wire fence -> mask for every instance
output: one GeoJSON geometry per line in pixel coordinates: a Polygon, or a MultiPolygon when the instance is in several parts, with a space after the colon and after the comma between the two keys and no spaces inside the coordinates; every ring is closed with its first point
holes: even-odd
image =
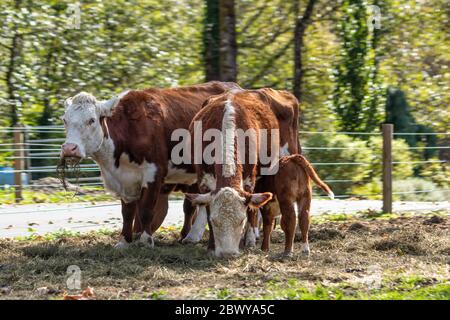
{"type": "MultiPolygon", "coordinates": [[[[4,137],[0,146],[0,160],[13,163],[22,162],[22,166],[0,169],[0,188],[5,189],[0,192],[0,201],[5,198],[11,199],[11,195],[16,188],[37,192],[46,188],[62,191],[62,185],[54,180],[43,183],[43,178],[56,177],[56,166],[59,160],[60,147],[64,140],[64,128],[60,126],[31,126],[10,128],[6,127],[0,127],[0,137],[4,137]],[[21,175],[20,181],[16,178],[15,182],[6,183],[1,176],[21,175]],[[23,134],[23,141],[19,142],[13,140],[14,134],[23,134]]],[[[383,150],[383,145],[338,145],[310,145],[310,137],[316,135],[332,137],[342,135],[353,137],[359,136],[376,137],[382,137],[382,132],[355,132],[323,131],[319,132],[309,131],[299,131],[302,143],[306,142],[301,148],[316,168],[320,176],[327,170],[335,171],[337,175],[325,176],[324,181],[334,189],[348,191],[336,193],[335,197],[339,199],[358,198],[379,199],[383,196],[383,192],[347,192],[355,190],[354,186],[361,186],[372,182],[375,174],[379,176],[380,172],[375,172],[374,167],[384,165],[383,150]],[[343,177],[338,175],[351,167],[356,168],[364,167],[366,171],[363,177],[343,177]],[[346,158],[342,153],[347,151],[360,152],[372,152],[364,159],[346,158]],[[316,155],[328,154],[340,154],[341,158],[333,158],[329,161],[325,161],[326,156],[320,157],[316,155]]],[[[78,180],[77,186],[81,190],[93,188],[100,193],[104,192],[99,166],[91,159],[85,159],[80,165],[80,171],[82,175],[78,180]]],[[[394,161],[389,162],[394,166],[408,165],[413,166],[431,164],[446,164],[448,160],[438,159],[428,159],[424,160],[394,161]]],[[[450,146],[443,145],[435,146],[407,146],[393,149],[393,153],[400,151],[441,150],[450,149],[450,146]]],[[[406,191],[391,191],[392,195],[418,194],[442,192],[449,193],[449,188],[444,188],[406,191]]],[[[439,133],[393,133],[393,136],[430,135],[448,136],[450,132],[441,132],[439,133]]],[[[313,194],[317,199],[325,196],[318,194],[313,194]]],[[[75,182],[76,178],[69,178],[69,182],[75,182]]]]}

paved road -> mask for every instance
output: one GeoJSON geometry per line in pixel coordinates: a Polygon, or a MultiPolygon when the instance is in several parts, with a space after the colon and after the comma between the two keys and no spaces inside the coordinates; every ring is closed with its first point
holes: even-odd
{"type": "MultiPolygon", "coordinates": [[[[85,203],[65,204],[44,204],[22,205],[0,205],[0,238],[30,235],[32,233],[43,234],[64,229],[83,232],[103,228],[121,228],[121,219],[120,206],[117,202],[109,203],[100,203],[93,205],[85,203]]],[[[354,213],[366,209],[381,210],[381,201],[367,200],[312,200],[312,214],[335,213],[354,213]]],[[[450,211],[450,201],[436,203],[426,202],[400,202],[394,203],[394,211],[398,212],[405,211],[444,210],[450,211]]],[[[183,218],[182,201],[170,201],[168,215],[163,224],[165,226],[181,224],[183,218]]]]}

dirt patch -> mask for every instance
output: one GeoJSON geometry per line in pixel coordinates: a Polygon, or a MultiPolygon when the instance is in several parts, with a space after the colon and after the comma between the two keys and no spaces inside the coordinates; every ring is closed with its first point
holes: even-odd
{"type": "Polygon", "coordinates": [[[373,290],[395,289],[401,293],[405,286],[425,288],[449,282],[448,270],[450,246],[448,217],[442,217],[443,222],[430,224],[424,223],[430,216],[416,216],[391,219],[353,219],[349,221],[334,221],[311,225],[311,256],[305,260],[299,253],[300,246],[296,242],[294,258],[287,260],[274,259],[284,250],[284,235],[279,229],[275,229],[270,254],[257,249],[247,249],[239,258],[232,260],[220,260],[210,257],[206,250],[206,238],[198,245],[182,245],[177,242],[179,230],[164,229],[159,231],[155,238],[155,249],[149,249],[134,243],[128,250],[120,251],[113,248],[118,238],[118,232],[109,235],[94,233],[77,236],[62,236],[50,241],[39,240],[27,241],[0,240],[0,299],[62,299],[64,294],[71,293],[67,288],[67,268],[73,264],[81,269],[81,288],[93,287],[98,299],[149,299],[172,298],[202,299],[207,298],[299,298],[309,289],[318,294],[340,288],[349,296],[353,297],[363,293],[371,292],[374,281],[380,285],[373,290]]]}
{"type": "Polygon", "coordinates": [[[312,242],[320,240],[328,241],[336,239],[343,239],[346,235],[340,231],[339,230],[327,227],[324,227],[320,228],[320,227],[316,229],[311,229],[310,234],[310,241],[312,242]]]}
{"type": "Polygon", "coordinates": [[[436,224],[441,224],[445,222],[445,219],[443,217],[437,216],[432,216],[424,221],[423,223],[427,225],[436,224]]]}

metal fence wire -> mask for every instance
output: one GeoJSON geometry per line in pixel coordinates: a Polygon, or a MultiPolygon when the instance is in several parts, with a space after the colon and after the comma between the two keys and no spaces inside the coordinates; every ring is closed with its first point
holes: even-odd
{"type": "MultiPolygon", "coordinates": [[[[3,181],[3,188],[15,193],[16,197],[21,197],[16,190],[32,190],[39,191],[39,188],[53,188],[57,190],[63,190],[60,183],[41,183],[43,177],[56,177],[56,166],[59,159],[60,146],[64,141],[64,128],[60,126],[21,126],[19,127],[0,127],[0,138],[3,137],[0,144],[0,167],[2,161],[13,163],[14,167],[0,171],[0,189],[2,183],[1,176],[9,174],[15,176],[14,182],[6,185],[3,181]],[[28,183],[23,183],[23,173],[28,177],[28,183]]],[[[386,132],[365,132],[299,131],[302,143],[306,140],[306,145],[302,145],[302,149],[307,157],[314,152],[336,152],[349,150],[358,151],[376,151],[372,158],[361,161],[352,161],[352,159],[337,159],[329,162],[311,158],[312,162],[319,174],[324,167],[335,167],[344,168],[353,166],[370,168],[377,164],[383,166],[383,174],[385,174],[387,163],[391,170],[390,175],[386,175],[383,180],[390,179],[389,183],[392,185],[392,166],[401,165],[444,164],[448,160],[392,161],[386,162],[386,142],[392,147],[392,140],[394,136],[428,135],[436,135],[445,136],[450,134],[449,132],[433,133],[399,133],[391,132],[386,136],[386,132]],[[383,145],[377,146],[340,146],[310,145],[308,138],[314,135],[325,135],[330,137],[339,135],[354,136],[377,136],[383,138],[383,145]]],[[[79,180],[78,187],[82,190],[86,188],[96,188],[99,192],[103,191],[99,166],[91,159],[85,159],[80,166],[80,170],[83,175],[79,180]]],[[[354,194],[335,194],[336,199],[383,197],[383,192],[378,193],[354,194]]],[[[352,179],[343,179],[337,175],[323,180],[332,187],[341,184],[351,185],[356,182],[352,179]]],[[[389,194],[393,195],[440,192],[448,192],[450,189],[421,190],[396,192],[391,189],[389,194]]],[[[415,146],[411,147],[405,147],[397,150],[433,150],[450,149],[450,146],[415,146]]],[[[12,198],[4,189],[0,194],[0,201],[5,198],[12,198]]],[[[361,179],[358,184],[370,183],[371,179],[361,179]]],[[[315,193],[314,198],[323,198],[324,196],[315,193]]],[[[390,150],[390,160],[396,150],[390,150]]],[[[374,173],[372,169],[367,175],[371,175],[374,173]]],[[[386,181],[383,181],[383,187],[386,188],[386,181]]],[[[69,183],[75,180],[69,178],[69,183]]]]}

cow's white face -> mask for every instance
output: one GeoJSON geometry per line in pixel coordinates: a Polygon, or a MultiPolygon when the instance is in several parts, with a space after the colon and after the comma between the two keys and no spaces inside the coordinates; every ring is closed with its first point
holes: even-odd
{"type": "Polygon", "coordinates": [[[123,94],[115,97],[107,101],[97,101],[95,97],[87,93],[82,92],[73,97],[66,100],[65,105],[65,113],[62,118],[66,129],[66,140],[62,147],[61,158],[69,157],[84,158],[93,154],[100,149],[104,138],[104,135],[100,118],[111,114],[111,110],[116,106],[123,94]]]}
{"type": "Polygon", "coordinates": [[[235,189],[228,187],[224,187],[214,194],[209,193],[207,194],[189,195],[188,198],[195,204],[209,205],[210,209],[210,219],[214,235],[215,245],[215,255],[218,257],[223,257],[227,258],[239,255],[239,246],[247,218],[247,209],[249,206],[256,208],[261,206],[271,199],[272,195],[271,193],[248,194],[244,197],[235,189]]]}

